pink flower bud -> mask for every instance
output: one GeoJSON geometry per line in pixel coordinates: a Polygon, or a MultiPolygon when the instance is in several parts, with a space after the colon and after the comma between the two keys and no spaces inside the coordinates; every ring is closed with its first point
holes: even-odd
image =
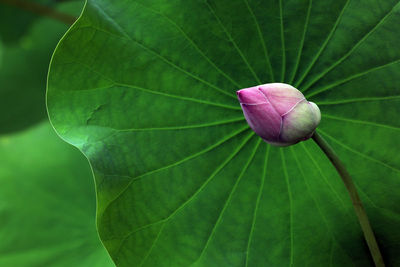
{"type": "Polygon", "coordinates": [[[300,91],[290,85],[282,83],[271,83],[239,90],[237,93],[244,115],[251,128],[264,140],[268,143],[277,146],[288,146],[310,138],[313,134],[320,121],[321,117],[320,110],[316,104],[312,102],[308,102],[300,91]]]}

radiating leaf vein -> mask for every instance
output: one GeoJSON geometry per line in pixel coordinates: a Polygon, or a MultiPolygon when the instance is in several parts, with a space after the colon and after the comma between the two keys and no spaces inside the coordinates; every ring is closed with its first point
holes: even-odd
{"type": "Polygon", "coordinates": [[[85,27],[89,27],[94,29],[95,30],[100,31],[111,36],[114,36],[121,39],[126,39],[134,43],[141,48],[151,54],[157,57],[167,64],[168,65],[176,69],[190,77],[206,85],[223,94],[236,99],[236,97],[231,93],[229,93],[225,91],[213,84],[194,74],[184,69],[171,61],[157,51],[147,46],[127,35],[120,36],[95,26],[96,25],[90,24],[92,25],[85,25],[85,27]]]}
{"type": "Polygon", "coordinates": [[[382,17],[380,21],[366,34],[341,58],[334,63],[319,74],[319,75],[304,86],[303,87],[302,92],[304,92],[308,90],[311,86],[322,78],[327,74],[333,69],[345,60],[372,34],[391,16],[396,9],[400,2],[399,2],[383,17],[382,17]]]}
{"type": "Polygon", "coordinates": [[[283,15],[283,11],[282,0],[279,0],[280,19],[280,26],[281,38],[281,42],[282,50],[281,48],[282,54],[282,63],[281,78],[281,82],[283,82],[285,81],[286,63],[286,57],[284,32],[283,15]]]}
{"type": "Polygon", "coordinates": [[[289,210],[290,216],[289,214],[290,230],[290,266],[293,266],[294,260],[294,242],[293,221],[293,200],[291,188],[285,159],[283,151],[283,149],[280,149],[282,164],[283,173],[284,175],[287,188],[287,192],[289,200],[289,210]]]}
{"type": "Polygon", "coordinates": [[[104,214],[105,214],[108,209],[109,207],[110,209],[111,204],[118,200],[129,188],[133,183],[134,182],[146,176],[148,176],[154,173],[159,172],[164,170],[181,164],[189,160],[193,159],[202,155],[216,148],[229,140],[234,137],[238,135],[249,128],[248,127],[247,125],[243,127],[215,143],[208,147],[196,153],[195,153],[168,165],[164,166],[154,170],[149,171],[143,174],[134,177],[130,177],[132,178],[129,182],[120,192],[117,196],[108,203],[104,209],[103,215],[104,214]]]}
{"type": "Polygon", "coordinates": [[[163,17],[180,32],[184,38],[188,40],[200,55],[206,59],[216,70],[228,80],[236,87],[239,88],[243,88],[243,86],[242,86],[236,82],[233,78],[224,72],[206,55],[194,41],[193,39],[189,37],[187,33],[174,21],[170,18],[161,12],[160,12],[142,4],[136,1],[134,1],[138,4],[154,13],[163,17]]]}
{"type": "MultiPolygon", "coordinates": [[[[162,222],[163,224],[160,230],[151,247],[143,260],[141,265],[143,264],[151,253],[158,239],[166,224],[166,222],[170,220],[177,212],[183,208],[195,198],[212,180],[232,159],[236,156],[254,135],[254,133],[250,133],[244,140],[231,154],[222,164],[217,167],[214,171],[196,191],[183,203],[176,209],[167,217],[154,223],[147,224],[152,225],[162,222]]],[[[122,239],[120,249],[122,245],[127,239],[131,234],[137,232],[137,229],[127,235],[122,239]]],[[[143,226],[138,229],[142,229],[147,226],[143,226]]]]}
{"type": "Polygon", "coordinates": [[[265,58],[267,67],[269,70],[270,75],[271,79],[271,82],[275,82],[273,81],[275,80],[273,70],[266,45],[263,35],[260,28],[260,25],[248,1],[249,0],[244,0],[244,1],[249,12],[254,21],[255,26],[261,43],[261,45],[263,48],[265,58]]]}
{"type": "Polygon", "coordinates": [[[342,17],[346,9],[350,2],[350,0],[347,0],[340,13],[331,30],[329,34],[315,56],[314,57],[311,62],[301,76],[296,82],[294,86],[294,87],[299,88],[299,87],[310,71],[319,58],[321,54],[331,39],[336,29],[339,24],[342,17]]]}
{"type": "MultiPolygon", "coordinates": [[[[308,192],[312,199],[315,204],[319,214],[321,217],[325,225],[327,230],[331,236],[332,238],[332,245],[330,253],[330,264],[332,265],[333,244],[335,244],[336,243],[339,247],[348,257],[351,261],[351,258],[348,253],[346,249],[345,250],[337,240],[332,230],[329,226],[328,220],[327,219],[324,215],[318,201],[310,187],[303,169],[297,156],[295,152],[294,151],[293,147],[291,147],[291,151],[293,155],[304,182],[306,186],[308,192]]],[[[352,261],[353,265],[355,264],[352,261]]]]}
{"type": "Polygon", "coordinates": [[[334,105],[343,104],[360,102],[377,101],[382,101],[395,100],[400,99],[400,95],[395,95],[391,96],[373,97],[356,98],[348,99],[337,100],[327,101],[314,101],[319,105],[334,105]]]}
{"type": "Polygon", "coordinates": [[[103,73],[96,70],[91,67],[85,63],[79,61],[70,62],[61,64],[59,65],[72,64],[78,64],[97,74],[101,76],[111,83],[109,85],[92,88],[87,88],[76,90],[79,91],[86,91],[103,90],[110,89],[116,86],[126,87],[143,91],[149,93],[177,99],[194,102],[202,104],[210,105],[224,108],[238,110],[242,109],[238,106],[233,106],[220,103],[217,103],[205,100],[195,98],[176,95],[170,94],[163,92],[150,89],[120,82],[114,80],[103,73]]]}
{"type": "Polygon", "coordinates": [[[244,117],[241,117],[233,119],[220,121],[219,121],[208,123],[190,125],[174,126],[164,127],[144,128],[138,128],[118,129],[114,129],[118,132],[129,132],[148,131],[163,131],[176,130],[180,130],[191,129],[208,127],[217,126],[221,125],[228,124],[240,121],[244,121],[244,117]]]}
{"type": "Polygon", "coordinates": [[[365,154],[361,152],[351,148],[332,136],[328,134],[324,131],[320,129],[319,130],[320,132],[327,137],[347,150],[348,150],[362,157],[377,163],[390,169],[396,172],[400,172],[400,168],[399,170],[397,167],[394,167],[384,162],[372,157],[365,154]]]}
{"type": "Polygon", "coordinates": [[[342,206],[344,211],[346,211],[347,214],[349,214],[344,201],[332,186],[329,182],[327,178],[321,168],[318,163],[307,148],[302,142],[301,145],[305,151],[308,156],[311,160],[313,164],[316,168],[327,185],[337,199],[338,199],[342,206]]]}
{"type": "Polygon", "coordinates": [[[341,80],[339,80],[331,84],[325,86],[306,95],[306,99],[316,95],[334,88],[337,86],[355,79],[364,76],[377,70],[384,69],[382,68],[389,67],[398,63],[400,63],[400,59],[389,62],[389,63],[375,67],[362,72],[357,73],[346,78],[341,80]]]}
{"type": "Polygon", "coordinates": [[[261,181],[259,186],[260,188],[257,197],[254,210],[251,227],[250,230],[249,235],[246,252],[245,265],[247,267],[248,265],[248,261],[250,250],[250,248],[254,232],[258,209],[261,197],[263,192],[267,170],[268,159],[269,157],[270,146],[268,144],[266,152],[264,165],[263,172],[261,175],[261,181]]]}
{"type": "Polygon", "coordinates": [[[165,131],[178,130],[176,131],[183,130],[192,129],[217,126],[228,124],[243,121],[244,123],[244,117],[239,117],[241,118],[237,118],[224,121],[218,121],[210,123],[199,124],[195,125],[188,125],[178,126],[147,128],[136,128],[118,129],[111,127],[108,126],[94,125],[91,124],[90,126],[98,126],[104,128],[113,129],[112,133],[106,136],[94,141],[87,141],[84,143],[88,144],[92,144],[92,145],[99,142],[103,142],[108,139],[113,137],[122,132],[131,133],[131,132],[150,131],[165,131]]]}
{"type": "Polygon", "coordinates": [[[218,16],[215,11],[212,7],[208,2],[208,0],[204,0],[205,4],[207,5],[211,12],[213,14],[222,30],[223,30],[234,47],[246,65],[249,70],[252,74],[258,83],[259,84],[261,84],[261,82],[259,78],[253,69],[244,55],[240,49],[237,45],[235,41],[222,22],[218,16]]]}
{"type": "Polygon", "coordinates": [[[198,258],[195,262],[195,263],[200,261],[208,247],[210,242],[212,239],[218,226],[221,221],[223,215],[230,202],[232,197],[238,186],[238,185],[246,171],[252,161],[261,142],[261,139],[259,138],[255,146],[251,155],[248,160],[245,164],[234,185],[231,190],[230,194],[229,194],[217,219],[211,232],[210,233],[205,245],[200,254],[198,258]]]}
{"type": "Polygon", "coordinates": [[[362,124],[385,128],[398,131],[400,130],[400,127],[397,127],[389,125],[382,124],[374,122],[359,120],[345,118],[327,114],[324,113],[322,116],[327,118],[330,119],[338,120],[353,123],[362,124]]]}
{"type": "Polygon", "coordinates": [[[305,39],[309,23],[310,16],[312,5],[312,0],[309,0],[309,3],[306,17],[304,29],[302,37],[298,51],[298,53],[295,66],[292,72],[292,76],[290,79],[289,84],[293,84],[295,77],[297,73],[298,67],[299,67],[305,39]]]}

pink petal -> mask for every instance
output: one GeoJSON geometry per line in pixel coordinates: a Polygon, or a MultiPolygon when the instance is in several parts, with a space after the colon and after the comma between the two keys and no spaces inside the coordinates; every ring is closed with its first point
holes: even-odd
{"type": "Polygon", "coordinates": [[[270,103],[266,102],[266,103],[247,105],[249,104],[241,104],[245,117],[248,123],[253,130],[261,137],[267,141],[278,141],[281,128],[281,116],[277,113],[275,109],[270,103]]]}
{"type": "Polygon", "coordinates": [[[282,116],[287,113],[296,106],[296,104],[303,100],[304,98],[303,94],[292,86],[285,84],[277,83],[268,84],[259,86],[259,89],[266,97],[275,108],[280,115],[282,116]]]}

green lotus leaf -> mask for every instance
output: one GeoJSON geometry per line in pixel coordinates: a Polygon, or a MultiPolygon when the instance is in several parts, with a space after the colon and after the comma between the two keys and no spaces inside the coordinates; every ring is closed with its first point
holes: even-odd
{"type": "Polygon", "coordinates": [[[323,116],[318,131],[335,149],[353,177],[358,188],[388,266],[400,266],[400,232],[399,185],[400,159],[398,151],[400,122],[397,118],[400,111],[400,48],[400,2],[393,0],[380,1],[336,0],[317,1],[307,0],[237,0],[168,1],[152,0],[118,1],[88,0],[82,15],[59,43],[52,60],[48,83],[48,108],[51,120],[59,134],[70,143],[81,149],[91,162],[95,174],[98,206],[97,221],[100,237],[117,266],[372,266],[372,261],[348,195],[333,166],[313,141],[308,141],[286,148],[271,147],[253,134],[245,121],[235,94],[238,89],[271,82],[284,82],[295,86],[320,107],[323,116]]]}

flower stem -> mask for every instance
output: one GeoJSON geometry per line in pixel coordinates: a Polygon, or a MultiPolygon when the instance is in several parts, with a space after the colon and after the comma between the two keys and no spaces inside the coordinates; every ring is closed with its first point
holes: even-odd
{"type": "Polygon", "coordinates": [[[49,17],[59,21],[68,25],[69,25],[73,24],[76,19],[75,17],[68,14],[63,13],[56,10],[51,7],[40,4],[35,2],[24,0],[0,0],[0,3],[3,3],[14,6],[20,9],[28,11],[34,13],[38,15],[49,17]]]}
{"type": "Polygon", "coordinates": [[[312,137],[313,139],[326,155],[329,159],[338,172],[347,189],[353,204],[355,211],[363,232],[366,241],[373,259],[376,267],[384,267],[385,265],[380,251],[375,237],[372,229],[367,215],[361,201],[354,183],[344,165],[332,148],[316,131],[312,137]]]}

